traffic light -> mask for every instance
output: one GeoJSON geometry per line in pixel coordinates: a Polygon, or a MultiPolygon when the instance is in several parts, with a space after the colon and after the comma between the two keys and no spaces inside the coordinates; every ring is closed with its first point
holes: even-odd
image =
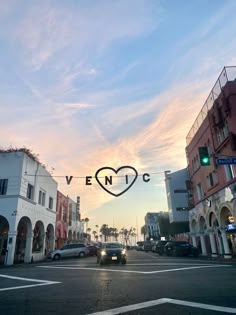
{"type": "Polygon", "coordinates": [[[200,162],[201,166],[206,166],[210,165],[210,159],[208,151],[208,148],[206,147],[199,147],[198,149],[200,158],[200,162]]]}

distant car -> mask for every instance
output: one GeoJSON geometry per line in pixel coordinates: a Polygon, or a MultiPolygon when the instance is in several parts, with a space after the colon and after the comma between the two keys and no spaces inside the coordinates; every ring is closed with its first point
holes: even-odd
{"type": "Polygon", "coordinates": [[[198,257],[199,255],[199,249],[195,247],[191,244],[187,242],[183,241],[168,241],[165,246],[165,253],[169,256],[193,256],[198,257]]]}
{"type": "Polygon", "coordinates": [[[96,256],[97,255],[98,247],[93,245],[88,245],[87,247],[89,251],[88,256],[96,256]]]}
{"type": "Polygon", "coordinates": [[[164,250],[165,246],[166,245],[168,241],[164,240],[160,240],[156,242],[152,249],[152,250],[154,253],[158,253],[160,256],[164,254],[164,250]]]}
{"type": "Polygon", "coordinates": [[[143,246],[143,250],[147,252],[150,251],[152,251],[152,242],[150,241],[144,241],[143,246]]]}
{"type": "Polygon", "coordinates": [[[75,243],[73,244],[69,244],[65,245],[62,247],[53,251],[48,254],[48,258],[52,259],[53,260],[58,260],[62,258],[71,257],[85,257],[89,252],[89,251],[86,245],[82,243],[75,243]]]}
{"type": "Polygon", "coordinates": [[[103,265],[104,263],[113,262],[117,263],[126,264],[127,260],[127,257],[126,250],[122,244],[118,243],[106,242],[107,243],[103,243],[101,247],[99,249],[97,255],[97,263],[100,263],[98,264],[103,265]]]}
{"type": "Polygon", "coordinates": [[[143,243],[145,242],[140,241],[138,242],[137,243],[136,250],[138,251],[142,251],[143,249],[143,243]]]}

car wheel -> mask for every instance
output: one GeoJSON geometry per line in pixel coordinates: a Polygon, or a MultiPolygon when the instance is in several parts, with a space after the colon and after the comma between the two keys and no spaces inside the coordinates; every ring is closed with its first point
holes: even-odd
{"type": "Polygon", "coordinates": [[[80,252],[79,255],[80,259],[81,258],[85,257],[85,253],[84,252],[80,252]]]}
{"type": "Polygon", "coordinates": [[[60,260],[60,258],[61,258],[59,254],[56,254],[53,258],[53,260],[60,260]]]}

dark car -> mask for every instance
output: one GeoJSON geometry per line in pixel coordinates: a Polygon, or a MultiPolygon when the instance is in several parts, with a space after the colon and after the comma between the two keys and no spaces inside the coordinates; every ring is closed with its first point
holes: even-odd
{"type": "Polygon", "coordinates": [[[99,249],[97,255],[97,263],[99,263],[101,265],[108,262],[112,262],[126,264],[127,260],[127,257],[126,250],[122,244],[118,243],[105,242],[107,243],[103,243],[102,245],[99,249]]]}
{"type": "Polygon", "coordinates": [[[195,247],[191,244],[187,242],[183,241],[168,241],[165,246],[165,253],[169,256],[193,256],[198,257],[199,255],[199,249],[195,247]]]}
{"type": "Polygon", "coordinates": [[[159,253],[157,254],[162,255],[164,254],[164,250],[165,246],[166,245],[168,241],[164,240],[160,240],[156,242],[152,249],[152,251],[155,253],[159,253]]]}
{"type": "Polygon", "coordinates": [[[88,245],[87,247],[89,251],[88,256],[96,256],[97,255],[98,247],[93,245],[88,245]]]}

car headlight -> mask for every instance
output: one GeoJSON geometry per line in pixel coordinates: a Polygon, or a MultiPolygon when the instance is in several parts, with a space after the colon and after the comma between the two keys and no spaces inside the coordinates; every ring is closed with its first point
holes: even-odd
{"type": "Polygon", "coordinates": [[[123,256],[126,252],[126,250],[124,248],[122,251],[123,256]]]}
{"type": "Polygon", "coordinates": [[[101,251],[101,256],[102,256],[106,255],[106,251],[104,250],[101,251]]]}

